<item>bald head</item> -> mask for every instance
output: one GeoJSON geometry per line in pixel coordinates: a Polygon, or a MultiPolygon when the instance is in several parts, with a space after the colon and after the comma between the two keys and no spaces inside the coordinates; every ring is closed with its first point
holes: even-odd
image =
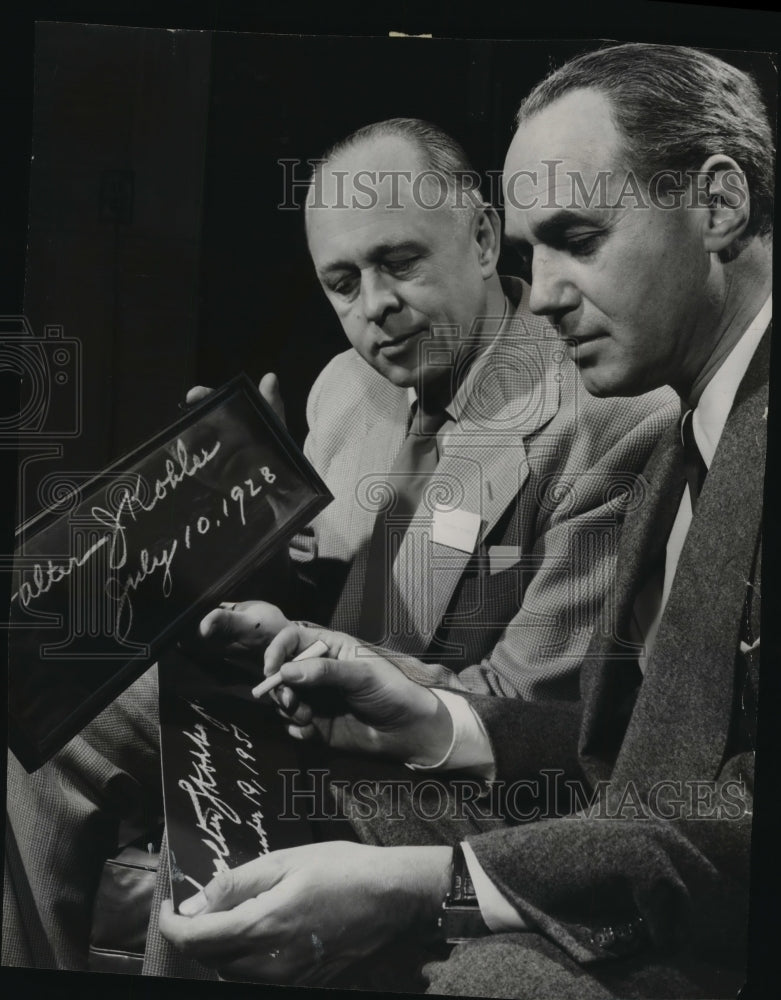
{"type": "Polygon", "coordinates": [[[399,192],[403,186],[409,198],[421,207],[434,210],[449,205],[454,212],[454,221],[469,222],[474,211],[482,206],[478,177],[461,146],[438,127],[418,119],[397,118],[370,124],[354,132],[328,149],[315,168],[306,205],[307,217],[312,209],[349,206],[372,207],[379,205],[394,210],[400,210],[399,192]]]}

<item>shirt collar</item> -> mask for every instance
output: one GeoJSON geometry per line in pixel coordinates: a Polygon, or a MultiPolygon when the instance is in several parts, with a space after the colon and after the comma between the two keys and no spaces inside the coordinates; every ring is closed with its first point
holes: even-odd
{"type": "Polygon", "coordinates": [[[772,316],[772,293],[732,350],[706,386],[692,417],[693,434],[698,448],[707,467],[711,464],[738,389],[772,316]]]}

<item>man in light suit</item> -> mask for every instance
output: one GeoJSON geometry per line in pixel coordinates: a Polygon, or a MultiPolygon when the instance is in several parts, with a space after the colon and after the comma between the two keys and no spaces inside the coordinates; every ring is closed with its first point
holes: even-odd
{"type": "MultiPolygon", "coordinates": [[[[669,391],[629,400],[594,400],[583,389],[550,324],[529,313],[529,287],[515,279],[502,284],[496,272],[500,240],[497,214],[466,181],[472,174],[463,152],[451,138],[427,123],[404,119],[368,126],[330,151],[318,176],[323,209],[313,197],[307,211],[307,232],[314,265],[354,348],[334,359],[318,380],[310,396],[307,453],[337,498],[293,547],[293,560],[306,585],[298,613],[369,638],[367,621],[410,673],[424,681],[504,696],[574,698],[583,655],[612,589],[616,534],[637,474],[673,413],[669,391]],[[410,479],[396,464],[413,414],[431,405],[445,418],[431,438],[437,453],[393,564],[369,564],[376,517],[375,489],[410,479]],[[371,581],[388,577],[384,593],[371,589],[371,581]],[[373,171],[375,204],[365,205],[373,171]],[[388,622],[376,619],[388,607],[388,622]]],[[[10,758],[8,780],[9,844],[14,853],[7,883],[9,899],[19,899],[17,920],[8,922],[6,954],[14,964],[85,968],[92,898],[118,826],[133,806],[134,833],[160,812],[156,679],[151,670],[48,764],[30,777],[10,758]],[[40,836],[43,815],[52,834],[40,836]]],[[[223,639],[259,613],[268,628],[279,629],[287,621],[277,609],[245,603],[210,615],[208,630],[223,639]]]]}
{"type": "Polygon", "coordinates": [[[645,469],[645,500],[627,515],[621,543],[614,636],[597,635],[583,669],[578,702],[528,702],[431,691],[377,658],[354,662],[356,642],[348,636],[292,625],[275,638],[265,661],[268,672],[281,669],[286,683],[277,691],[293,734],[445,771],[454,764],[490,778],[537,783],[554,768],[563,780],[552,800],[541,793],[542,817],[460,840],[456,826],[435,830],[410,812],[402,824],[380,817],[363,824],[369,846],[329,845],[330,855],[308,847],[260,859],[215,880],[178,917],[164,903],[160,929],[176,946],[231,975],[270,981],[313,981],[411,932],[424,939],[441,915],[453,920],[452,894],[461,897],[461,944],[425,970],[431,993],[516,997],[733,996],[744,979],[759,637],[760,552],[769,354],[773,148],[771,129],[756,86],[747,76],[709,54],[666,46],[622,45],[581,56],[551,75],[524,102],[504,168],[508,237],[532,258],[532,308],[553,318],[591,393],[633,393],[672,384],[682,400],[684,416],[662,439],[645,469]],[[287,661],[317,635],[330,644],[329,658],[293,664],[287,661]],[[343,699],[327,716],[314,714],[311,697],[320,686],[343,699]]]}

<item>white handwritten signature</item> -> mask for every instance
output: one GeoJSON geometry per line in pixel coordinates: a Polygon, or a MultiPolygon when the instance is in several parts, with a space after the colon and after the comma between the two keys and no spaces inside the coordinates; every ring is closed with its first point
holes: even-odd
{"type": "Polygon", "coordinates": [[[194,764],[193,771],[178,782],[178,786],[189,795],[195,814],[197,828],[208,835],[201,841],[213,852],[214,873],[229,869],[230,849],[223,828],[224,823],[242,824],[241,815],[220,797],[205,721],[223,732],[230,732],[242,746],[235,747],[238,759],[255,777],[248,780],[237,779],[236,784],[242,795],[255,809],[244,822],[257,834],[261,855],[269,851],[268,837],[263,825],[263,814],[258,796],[267,792],[257,779],[259,775],[248,761],[256,762],[256,758],[248,752],[254,748],[247,734],[235,724],[227,725],[205,711],[197,701],[186,702],[204,721],[195,723],[191,730],[182,732],[195,746],[189,750],[194,764]]]}
{"type": "MultiPolygon", "coordinates": [[[[187,477],[192,477],[215,457],[222,445],[218,440],[211,449],[203,448],[199,455],[191,455],[181,438],[176,443],[177,466],[173,459],[165,459],[165,477],[156,479],[151,502],[144,503],[144,481],[139,473],[134,490],[127,488],[121,492],[116,510],[112,511],[98,505],[91,507],[91,514],[98,523],[110,529],[111,533],[100,538],[80,556],[72,556],[63,564],[58,564],[49,559],[45,567],[36,562],[32,569],[32,581],[24,581],[12,599],[18,598],[25,607],[72,573],[74,569],[83,566],[108,544],[108,567],[113,570],[121,569],[126,565],[128,554],[126,535],[128,516],[135,522],[139,511],[148,513],[187,477]]],[[[172,565],[179,541],[175,539],[160,551],[153,554],[146,548],[141,549],[138,556],[139,568],[121,580],[112,575],[107,582],[107,593],[116,603],[114,633],[120,641],[125,641],[132,627],[133,613],[130,593],[136,591],[141,583],[158,570],[163,569],[161,585],[163,597],[169,597],[173,589],[172,565]]]]}

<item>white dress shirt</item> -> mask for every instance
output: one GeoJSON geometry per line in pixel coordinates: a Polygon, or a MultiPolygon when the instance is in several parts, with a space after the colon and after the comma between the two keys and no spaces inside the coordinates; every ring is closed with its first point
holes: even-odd
{"type": "MultiPolygon", "coordinates": [[[[757,315],[707,384],[692,417],[694,437],[706,466],[710,467],[738,389],[772,316],[772,296],[769,296],[757,315]]],[[[495,776],[495,763],[487,734],[481,721],[463,697],[454,692],[434,689],[449,711],[453,724],[453,734],[449,750],[441,760],[431,766],[407,765],[415,770],[469,770],[488,780],[495,776]]],[[[639,662],[642,670],[650,655],[675,574],[681,552],[692,518],[691,499],[686,488],[667,544],[664,574],[658,574],[638,597],[635,607],[635,634],[644,644],[645,651],[639,662]]],[[[523,929],[527,926],[520,915],[490,880],[466,841],[462,847],[484,922],[494,933],[523,929]]]]}
{"type": "MultiPolygon", "coordinates": [[[[710,466],[740,384],[772,316],[772,296],[769,296],[762,308],[705,388],[691,418],[694,438],[706,467],[710,466]]],[[[684,542],[692,520],[691,495],[686,487],[666,547],[664,572],[651,579],[637,599],[634,610],[633,639],[643,644],[645,650],[638,658],[640,669],[644,672],[653,648],[661,619],[668,599],[684,542]]]]}

